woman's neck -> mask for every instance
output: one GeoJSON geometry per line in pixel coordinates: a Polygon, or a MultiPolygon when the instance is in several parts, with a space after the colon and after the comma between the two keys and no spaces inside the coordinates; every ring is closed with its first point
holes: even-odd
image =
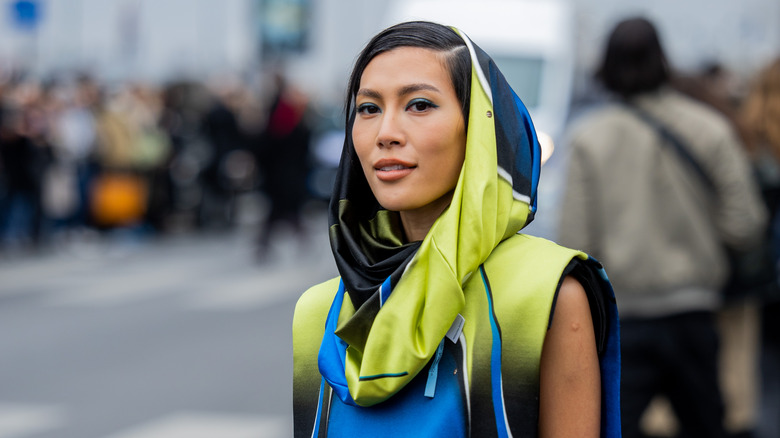
{"type": "Polygon", "coordinates": [[[416,209],[403,211],[399,212],[400,217],[406,237],[409,242],[419,241],[423,240],[436,220],[451,203],[453,191],[451,191],[440,198],[422,207],[416,209]]]}

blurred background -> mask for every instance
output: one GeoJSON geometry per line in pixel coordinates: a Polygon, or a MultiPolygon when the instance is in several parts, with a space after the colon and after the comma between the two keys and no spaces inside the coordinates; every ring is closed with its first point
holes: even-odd
{"type": "MultiPolygon", "coordinates": [[[[537,218],[527,232],[554,239],[566,156],[564,133],[570,122],[604,96],[591,79],[606,36],[618,19],[641,14],[655,21],[674,70],[689,84],[712,84],[726,103],[738,106],[756,72],[780,54],[780,3],[775,0],[573,0],[569,1],[153,0],[0,0],[0,438],[77,438],[274,437],[291,435],[291,320],[296,297],[309,286],[337,274],[329,250],[325,210],[343,139],[343,93],[352,62],[369,37],[391,23],[419,16],[459,27],[493,56],[531,112],[538,127],[554,138],[557,151],[543,169],[537,218]]],[[[746,435],[754,425],[756,408],[756,309],[748,304],[723,309],[723,378],[729,430],[746,435]]],[[[660,399],[645,421],[648,434],[673,437],[676,425],[660,399]]]]}

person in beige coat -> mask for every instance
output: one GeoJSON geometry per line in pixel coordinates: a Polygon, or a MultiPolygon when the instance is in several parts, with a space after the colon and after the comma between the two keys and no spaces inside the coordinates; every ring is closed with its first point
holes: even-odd
{"type": "Polygon", "coordinates": [[[725,435],[722,423],[724,409],[717,381],[718,338],[712,314],[720,305],[719,291],[729,274],[724,244],[736,248],[748,246],[760,238],[766,216],[741,145],[731,126],[716,112],[669,88],[670,71],[654,26],[644,18],[634,18],[620,22],[611,33],[597,78],[612,95],[611,101],[583,115],[569,130],[570,161],[558,238],[563,245],[587,251],[604,264],[611,276],[621,314],[623,373],[621,393],[624,437],[640,437],[639,419],[656,393],[666,394],[677,415],[684,436],[717,438],[725,435]],[[687,150],[692,159],[687,161],[660,129],[668,131],[687,150]]]}

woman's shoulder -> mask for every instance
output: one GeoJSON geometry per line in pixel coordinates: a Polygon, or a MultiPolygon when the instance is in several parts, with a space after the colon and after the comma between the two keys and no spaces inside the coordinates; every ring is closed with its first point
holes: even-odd
{"type": "Polygon", "coordinates": [[[552,241],[543,238],[522,234],[516,234],[506,239],[497,246],[483,265],[485,274],[489,279],[490,283],[497,291],[506,290],[512,290],[510,296],[517,297],[526,294],[533,297],[543,291],[554,293],[572,263],[574,259],[584,260],[588,258],[584,253],[561,246],[552,241]],[[522,285],[522,291],[517,289],[522,285]]]}
{"type": "Polygon", "coordinates": [[[298,299],[295,310],[296,316],[304,312],[318,312],[323,308],[328,309],[334,298],[338,289],[340,281],[340,276],[313,286],[306,290],[298,299]]]}
{"type": "Polygon", "coordinates": [[[510,262],[518,262],[548,264],[556,260],[567,264],[574,257],[586,258],[587,256],[580,251],[565,247],[545,238],[524,234],[518,233],[502,241],[493,251],[486,262],[488,264],[510,262]]]}
{"type": "Polygon", "coordinates": [[[570,308],[595,311],[592,317],[599,350],[603,350],[608,328],[608,315],[614,306],[614,294],[605,272],[600,263],[583,252],[565,247],[542,238],[519,234],[504,241],[494,252],[496,257],[495,261],[488,260],[485,264],[485,268],[490,278],[491,286],[496,285],[495,291],[511,291],[511,293],[496,294],[505,303],[522,302],[527,299],[553,300],[550,304],[556,308],[554,295],[561,295],[570,308]]]}

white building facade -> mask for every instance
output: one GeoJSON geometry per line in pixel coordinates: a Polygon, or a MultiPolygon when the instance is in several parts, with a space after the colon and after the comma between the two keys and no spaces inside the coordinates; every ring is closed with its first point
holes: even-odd
{"type": "MultiPolygon", "coordinates": [[[[270,8],[268,4],[290,4],[304,11],[302,25],[305,29],[304,50],[287,56],[284,63],[286,71],[315,98],[336,102],[340,100],[352,61],[370,36],[386,24],[386,17],[396,1],[360,0],[3,0],[0,4],[0,71],[25,70],[41,76],[58,71],[86,70],[108,80],[136,79],[162,81],[181,76],[200,78],[228,72],[243,74],[263,68],[261,26],[270,10],[283,20],[285,7],[270,8]],[[19,2],[35,4],[37,11],[34,23],[25,25],[14,8],[19,2]]],[[[673,65],[684,70],[692,70],[709,61],[717,61],[739,75],[750,75],[780,53],[780,3],[775,0],[668,0],[570,0],[574,13],[576,64],[580,71],[592,70],[600,55],[606,34],[618,19],[632,15],[645,15],[656,22],[673,65]]]]}

